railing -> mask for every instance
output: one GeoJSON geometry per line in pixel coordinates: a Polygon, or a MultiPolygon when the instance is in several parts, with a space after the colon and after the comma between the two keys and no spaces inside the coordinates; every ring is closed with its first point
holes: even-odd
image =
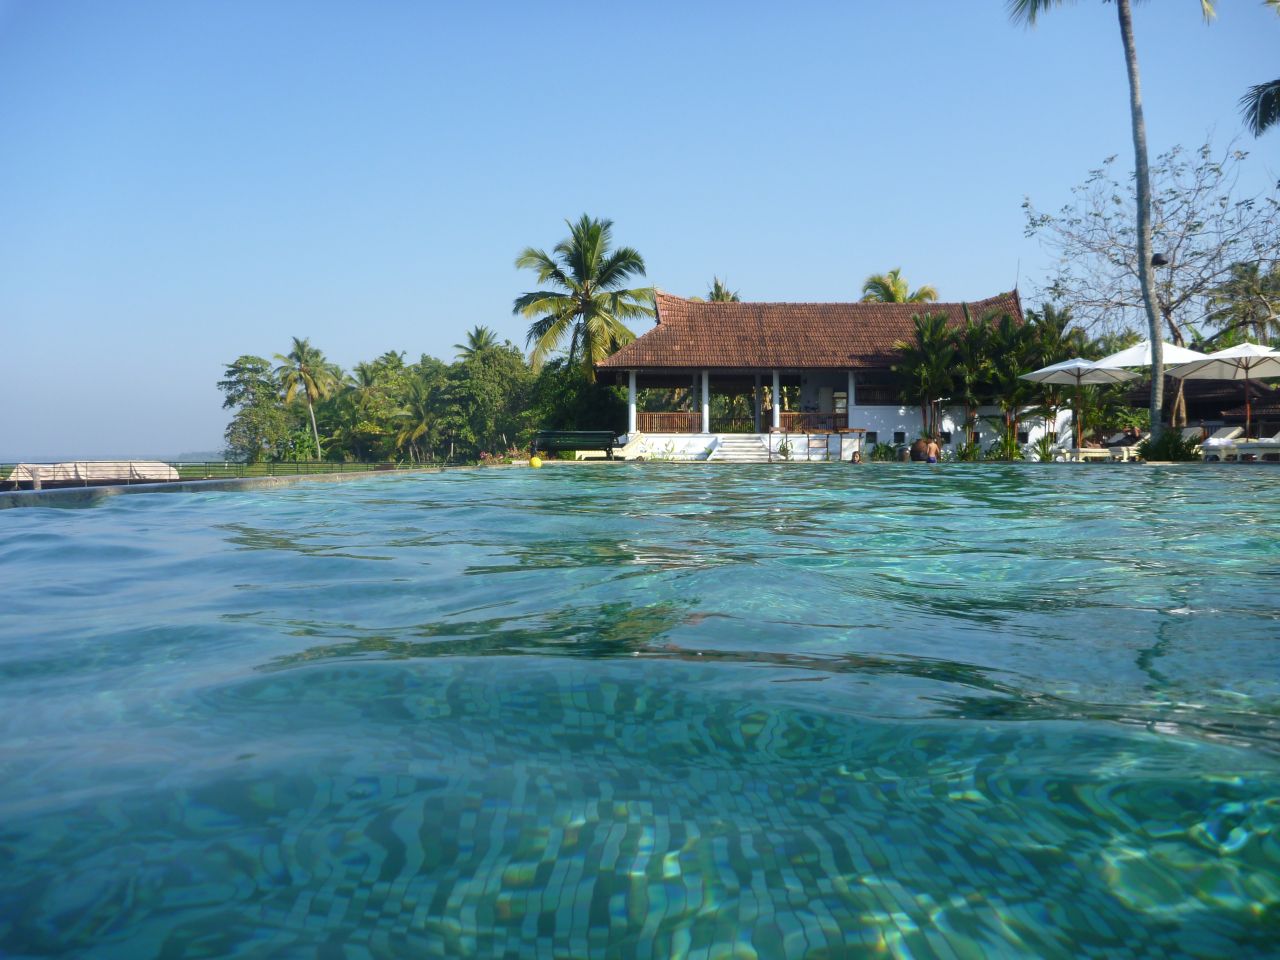
{"type": "Polygon", "coordinates": [[[781,411],[780,416],[780,426],[783,431],[801,433],[833,432],[847,427],[848,417],[846,413],[808,413],[781,411]]]}
{"type": "MultiPolygon", "coordinates": [[[[711,422],[711,433],[741,433],[746,434],[762,432],[756,429],[754,418],[733,418],[724,417],[720,418],[713,418],[711,422]]],[[[762,424],[766,422],[762,419],[762,424]]]]}
{"type": "Polygon", "coordinates": [[[637,429],[643,433],[702,433],[702,418],[700,412],[680,411],[678,412],[637,412],[637,429]]]}
{"type": "MultiPolygon", "coordinates": [[[[210,462],[154,461],[131,461],[137,464],[159,464],[176,472],[176,478],[169,470],[167,476],[146,476],[129,468],[130,461],[78,461],[94,468],[79,475],[67,470],[54,471],[55,463],[26,461],[17,479],[13,477],[17,463],[0,463],[0,490],[32,489],[39,477],[41,489],[111,485],[126,485],[211,479],[230,479],[358,472],[379,472],[459,465],[460,461],[435,460],[421,463],[399,462],[360,462],[300,461],[245,463],[230,461],[210,462]]],[[[63,461],[70,466],[75,461],[63,461]]]]}

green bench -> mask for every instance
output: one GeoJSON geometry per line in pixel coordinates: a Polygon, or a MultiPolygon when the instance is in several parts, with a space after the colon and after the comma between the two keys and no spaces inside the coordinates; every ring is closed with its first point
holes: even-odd
{"type": "Polygon", "coordinates": [[[608,458],[612,460],[616,438],[612,431],[539,431],[535,436],[532,446],[532,453],[587,450],[605,450],[608,458]]]}

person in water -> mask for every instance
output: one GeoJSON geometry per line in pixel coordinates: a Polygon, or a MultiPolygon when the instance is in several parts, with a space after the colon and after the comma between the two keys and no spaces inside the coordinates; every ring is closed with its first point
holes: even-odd
{"type": "Polygon", "coordinates": [[[862,455],[860,450],[855,450],[852,455],[850,462],[853,464],[860,464],[863,462],[862,455]]]}
{"type": "Polygon", "coordinates": [[[930,437],[926,446],[925,454],[927,463],[935,464],[939,462],[941,454],[941,449],[935,437],[930,437]]]}

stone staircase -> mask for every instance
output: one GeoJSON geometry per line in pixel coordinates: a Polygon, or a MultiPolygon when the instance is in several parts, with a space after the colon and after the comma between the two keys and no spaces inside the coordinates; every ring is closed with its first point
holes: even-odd
{"type": "Polygon", "coordinates": [[[756,435],[733,435],[720,435],[718,443],[707,460],[738,463],[769,463],[769,454],[764,442],[756,435]]]}

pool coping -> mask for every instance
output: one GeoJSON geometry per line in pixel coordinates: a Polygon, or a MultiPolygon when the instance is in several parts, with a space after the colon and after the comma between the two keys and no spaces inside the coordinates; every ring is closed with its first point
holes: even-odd
{"type": "Polygon", "coordinates": [[[157,493],[229,492],[285,486],[308,482],[338,482],[464,470],[489,469],[469,466],[455,467],[427,467],[423,466],[389,471],[360,471],[274,476],[193,480],[156,483],[122,484],[87,487],[68,487],[45,490],[0,491],[0,509],[31,507],[77,507],[90,505],[104,499],[120,495],[157,493]]]}

